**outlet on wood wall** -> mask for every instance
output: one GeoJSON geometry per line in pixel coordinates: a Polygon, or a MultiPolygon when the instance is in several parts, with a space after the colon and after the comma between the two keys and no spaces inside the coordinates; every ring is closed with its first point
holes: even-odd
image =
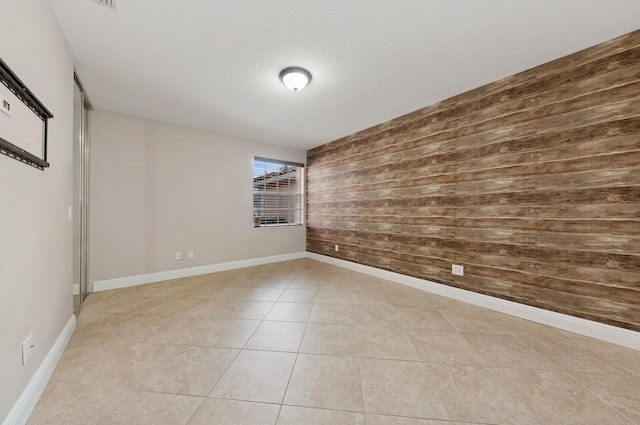
{"type": "Polygon", "coordinates": [[[624,36],[474,90],[309,151],[307,175],[307,250],[571,315],[640,331],[640,30],[624,36]],[[452,276],[451,264],[464,265],[464,276],[452,276]]]}

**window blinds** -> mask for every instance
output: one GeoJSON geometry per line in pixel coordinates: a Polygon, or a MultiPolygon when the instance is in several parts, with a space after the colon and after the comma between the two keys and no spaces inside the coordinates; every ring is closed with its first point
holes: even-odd
{"type": "Polygon", "coordinates": [[[255,157],[253,164],[253,211],[255,227],[300,225],[304,224],[304,164],[255,157]]]}

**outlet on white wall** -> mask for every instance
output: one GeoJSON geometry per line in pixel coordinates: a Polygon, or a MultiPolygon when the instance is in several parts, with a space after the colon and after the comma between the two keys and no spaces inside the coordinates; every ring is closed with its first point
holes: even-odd
{"type": "Polygon", "coordinates": [[[183,256],[182,252],[176,252],[175,257],[176,261],[183,260],[183,256]]]}
{"type": "Polygon", "coordinates": [[[187,257],[189,260],[194,259],[194,251],[188,251],[187,256],[187,257]]]}
{"type": "Polygon", "coordinates": [[[453,275],[462,276],[464,275],[464,266],[460,265],[457,265],[453,264],[452,267],[452,273],[453,275]]]}

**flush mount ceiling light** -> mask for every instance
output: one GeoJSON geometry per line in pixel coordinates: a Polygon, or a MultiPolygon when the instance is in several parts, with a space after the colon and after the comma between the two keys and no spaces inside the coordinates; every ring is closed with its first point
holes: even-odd
{"type": "Polygon", "coordinates": [[[311,80],[311,74],[305,69],[298,67],[290,67],[281,71],[279,78],[287,88],[295,92],[299,91],[305,88],[311,80]]]}

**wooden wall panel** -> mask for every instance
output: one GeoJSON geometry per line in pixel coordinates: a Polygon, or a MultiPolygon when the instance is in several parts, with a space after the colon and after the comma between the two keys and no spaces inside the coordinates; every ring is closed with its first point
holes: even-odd
{"type": "Polygon", "coordinates": [[[307,175],[307,250],[563,313],[640,331],[640,30],[471,91],[309,151],[307,175]],[[465,265],[465,277],[451,275],[452,263],[465,265]],[[340,252],[334,252],[334,244],[340,244],[340,252]]]}

